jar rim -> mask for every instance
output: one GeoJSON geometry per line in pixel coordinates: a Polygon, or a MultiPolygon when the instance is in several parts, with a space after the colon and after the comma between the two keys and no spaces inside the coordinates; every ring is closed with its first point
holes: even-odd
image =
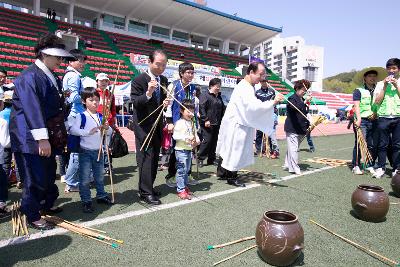
{"type": "Polygon", "coordinates": [[[290,224],[298,221],[298,216],[290,212],[282,210],[273,210],[269,211],[266,211],[264,214],[264,218],[268,220],[269,221],[282,224],[290,224]]]}
{"type": "Polygon", "coordinates": [[[375,185],[365,184],[362,184],[358,185],[358,188],[362,190],[376,192],[384,192],[384,189],[382,187],[375,185]]]}

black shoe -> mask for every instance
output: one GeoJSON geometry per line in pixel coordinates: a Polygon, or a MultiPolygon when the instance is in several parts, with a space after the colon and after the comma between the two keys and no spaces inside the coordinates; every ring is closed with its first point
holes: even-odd
{"type": "Polygon", "coordinates": [[[100,198],[95,201],[100,204],[112,205],[114,204],[109,196],[105,196],[105,197],[100,198]]]}
{"type": "Polygon", "coordinates": [[[203,160],[198,160],[198,167],[200,168],[204,167],[204,163],[203,160]]]}
{"type": "Polygon", "coordinates": [[[35,223],[31,222],[30,224],[29,222],[29,226],[32,228],[42,231],[54,229],[55,226],[52,224],[48,222],[42,223],[35,223]]]}
{"type": "Polygon", "coordinates": [[[92,205],[92,202],[86,202],[85,204],[85,201],[82,205],[83,211],[85,213],[93,213],[94,211],[94,209],[92,205]]]}
{"type": "Polygon", "coordinates": [[[158,198],[159,197],[161,196],[161,191],[155,190],[153,190],[153,195],[158,198]]]}
{"type": "Polygon", "coordinates": [[[4,219],[10,217],[11,215],[11,211],[6,207],[2,208],[0,210],[0,219],[4,219]]]}
{"type": "Polygon", "coordinates": [[[44,210],[40,213],[43,215],[52,215],[60,213],[63,211],[63,208],[59,207],[54,207],[46,210],[44,210]]]}
{"type": "Polygon", "coordinates": [[[227,182],[230,186],[231,185],[238,187],[246,187],[246,185],[237,179],[228,179],[227,182]]]}
{"type": "Polygon", "coordinates": [[[153,195],[140,195],[140,199],[148,204],[153,205],[160,205],[161,203],[162,202],[153,195]]]}

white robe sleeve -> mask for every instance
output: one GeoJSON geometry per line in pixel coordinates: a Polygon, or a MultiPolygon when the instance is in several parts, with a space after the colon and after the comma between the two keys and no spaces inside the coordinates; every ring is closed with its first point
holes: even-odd
{"type": "Polygon", "coordinates": [[[248,127],[257,129],[267,134],[268,135],[272,133],[274,124],[273,116],[274,114],[274,101],[267,101],[263,102],[256,98],[253,87],[250,84],[247,83],[239,85],[241,86],[240,90],[245,90],[249,92],[242,92],[236,96],[240,98],[238,99],[236,107],[238,114],[237,122],[241,125],[248,127]]]}

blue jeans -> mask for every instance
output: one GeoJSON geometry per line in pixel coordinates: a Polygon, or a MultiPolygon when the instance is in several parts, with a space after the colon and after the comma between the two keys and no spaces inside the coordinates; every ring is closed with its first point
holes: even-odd
{"type": "Polygon", "coordinates": [[[175,150],[176,162],[176,166],[177,172],[176,176],[177,190],[178,193],[183,192],[187,186],[188,182],[188,173],[190,169],[192,160],[191,155],[192,151],[190,150],[175,150]]]}
{"type": "Polygon", "coordinates": [[[79,180],[81,179],[77,176],[79,176],[79,153],[70,153],[69,163],[68,166],[65,176],[65,183],[70,186],[77,187],[79,184],[79,180]]]}
{"type": "Polygon", "coordinates": [[[0,164],[0,203],[3,202],[5,203],[7,201],[8,197],[8,182],[6,173],[3,168],[2,164],[0,164]]]}
{"type": "MultiPolygon", "coordinates": [[[[377,156],[377,146],[378,142],[377,137],[378,137],[377,126],[377,122],[375,121],[371,121],[367,119],[362,119],[361,121],[360,128],[364,137],[365,141],[366,139],[368,149],[373,161],[370,165],[365,167],[374,167],[376,158],[377,156]]],[[[353,167],[358,166],[360,166],[360,162],[361,156],[360,148],[358,148],[358,158],[357,155],[357,133],[355,130],[355,142],[353,150],[353,154],[352,163],[353,167]]]]}
{"type": "Polygon", "coordinates": [[[101,160],[97,161],[98,155],[99,150],[87,150],[81,148],[79,155],[79,189],[80,193],[81,201],[86,203],[91,201],[90,183],[91,181],[90,177],[91,169],[93,172],[95,185],[97,194],[96,195],[97,199],[107,197],[107,194],[104,190],[104,163],[102,154],[100,155],[100,159],[101,160]]]}
{"type": "Polygon", "coordinates": [[[311,137],[310,133],[309,132],[306,136],[308,145],[309,145],[310,150],[315,150],[315,149],[312,138],[311,137]]]}

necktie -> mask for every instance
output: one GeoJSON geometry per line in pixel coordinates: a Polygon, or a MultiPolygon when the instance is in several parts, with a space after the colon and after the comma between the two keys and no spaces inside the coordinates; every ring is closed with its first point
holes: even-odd
{"type": "MultiPolygon", "coordinates": [[[[154,91],[156,99],[158,104],[160,103],[160,87],[161,86],[157,85],[157,89],[154,91]]],[[[160,82],[160,78],[158,77],[156,77],[156,80],[159,85],[160,82]]]]}

